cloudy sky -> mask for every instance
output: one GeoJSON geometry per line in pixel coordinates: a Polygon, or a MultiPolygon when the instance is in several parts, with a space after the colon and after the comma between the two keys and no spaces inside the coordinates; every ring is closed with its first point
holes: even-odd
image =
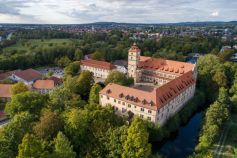
{"type": "Polygon", "coordinates": [[[237,20],[237,0],[0,0],[0,23],[43,23],[56,24],[60,23],[65,24],[75,24],[106,21],[109,22],[121,22],[144,23],[159,23],[176,22],[199,21],[228,21],[237,20]]]}

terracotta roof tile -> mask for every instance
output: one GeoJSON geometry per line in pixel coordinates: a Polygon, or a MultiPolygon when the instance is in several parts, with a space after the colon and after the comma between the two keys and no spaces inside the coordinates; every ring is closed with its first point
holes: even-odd
{"type": "Polygon", "coordinates": [[[52,80],[38,80],[33,84],[33,88],[38,89],[46,89],[50,90],[54,88],[55,86],[54,81],[52,80]]]}
{"type": "Polygon", "coordinates": [[[139,68],[151,70],[158,70],[162,71],[166,73],[174,74],[178,76],[179,76],[190,71],[194,69],[195,65],[193,64],[182,62],[169,60],[159,59],[148,57],[140,56],[140,62],[138,66],[139,68]]]}
{"type": "Polygon", "coordinates": [[[0,84],[0,98],[10,98],[12,96],[10,90],[11,92],[11,89],[12,85],[10,84],[0,84]]]}
{"type": "Polygon", "coordinates": [[[30,81],[38,79],[42,77],[41,73],[33,69],[26,69],[28,70],[18,71],[14,73],[14,74],[19,77],[27,81],[30,81]]]}
{"type": "Polygon", "coordinates": [[[89,59],[85,60],[81,60],[81,64],[84,65],[92,67],[104,69],[111,70],[116,68],[114,65],[108,62],[95,60],[89,59]]]}
{"type": "Polygon", "coordinates": [[[146,108],[154,110],[156,110],[162,107],[166,104],[184,91],[189,87],[195,84],[195,80],[192,74],[192,71],[189,71],[189,72],[167,83],[160,87],[156,88],[152,91],[150,92],[137,89],[130,87],[123,86],[111,83],[107,85],[104,89],[100,91],[100,94],[106,95],[135,105],[146,108]],[[152,105],[150,104],[148,103],[152,103],[152,105]],[[133,99],[130,98],[133,97],[133,99]]]}
{"type": "Polygon", "coordinates": [[[22,70],[12,70],[14,71],[9,71],[4,73],[0,73],[0,81],[3,80],[7,79],[9,77],[13,74],[22,70]]]}

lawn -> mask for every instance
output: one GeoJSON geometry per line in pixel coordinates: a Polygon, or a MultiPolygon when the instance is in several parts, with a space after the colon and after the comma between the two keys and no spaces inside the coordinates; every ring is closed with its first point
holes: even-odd
{"type": "Polygon", "coordinates": [[[61,45],[65,45],[72,44],[72,41],[69,39],[42,39],[44,40],[38,39],[31,39],[27,40],[20,40],[14,45],[4,48],[2,52],[7,55],[11,54],[12,55],[18,53],[26,53],[34,50],[38,48],[41,48],[45,46],[51,47],[52,46],[61,45]]]}

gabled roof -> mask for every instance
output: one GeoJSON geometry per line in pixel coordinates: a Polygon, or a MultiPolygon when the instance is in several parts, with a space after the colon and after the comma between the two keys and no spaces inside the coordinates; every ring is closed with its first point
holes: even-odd
{"type": "Polygon", "coordinates": [[[11,89],[12,85],[10,84],[0,84],[0,98],[10,98],[12,96],[11,93],[11,89]]]}
{"type": "Polygon", "coordinates": [[[42,77],[41,73],[33,69],[26,69],[28,70],[19,71],[14,73],[14,75],[18,76],[18,77],[23,79],[27,81],[30,81],[38,79],[42,77]]]}
{"type": "Polygon", "coordinates": [[[81,60],[81,65],[89,66],[91,67],[104,69],[111,70],[116,68],[114,65],[108,62],[95,60],[89,59],[85,60],[81,60]]]}
{"type": "Polygon", "coordinates": [[[167,83],[160,87],[156,88],[152,91],[150,92],[137,89],[130,87],[122,86],[117,84],[111,83],[107,85],[104,89],[100,91],[100,94],[106,95],[135,105],[149,109],[155,110],[159,109],[165,105],[184,91],[189,87],[193,85],[196,81],[192,74],[191,70],[190,72],[187,73],[167,83]]]}
{"type": "Polygon", "coordinates": [[[45,89],[50,90],[54,88],[55,86],[54,81],[52,80],[38,80],[33,84],[33,88],[36,89],[45,89]]]}
{"type": "Polygon", "coordinates": [[[3,80],[7,79],[9,77],[13,74],[22,70],[12,70],[14,71],[9,71],[4,73],[0,73],[0,81],[3,80]]]}
{"type": "Polygon", "coordinates": [[[140,61],[138,67],[138,68],[142,69],[153,70],[153,71],[157,70],[162,71],[168,74],[173,74],[179,76],[183,74],[193,70],[195,67],[195,65],[190,63],[175,61],[169,60],[159,59],[148,57],[140,56],[140,61]]]}

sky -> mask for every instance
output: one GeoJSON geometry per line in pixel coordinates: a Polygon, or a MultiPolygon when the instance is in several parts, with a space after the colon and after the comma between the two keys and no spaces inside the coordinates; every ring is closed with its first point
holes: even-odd
{"type": "Polygon", "coordinates": [[[0,23],[26,23],[49,24],[77,24],[97,22],[116,22],[139,23],[165,23],[188,22],[211,21],[232,21],[237,20],[237,0],[0,0],[0,23]]]}

